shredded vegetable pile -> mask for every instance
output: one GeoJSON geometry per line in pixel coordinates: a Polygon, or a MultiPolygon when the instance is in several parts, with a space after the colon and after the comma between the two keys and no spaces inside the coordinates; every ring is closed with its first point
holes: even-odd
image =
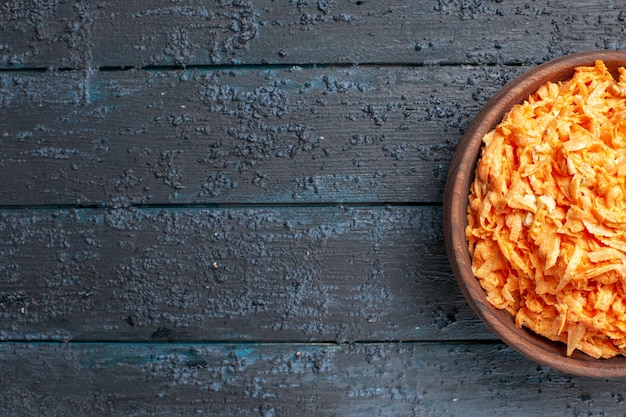
{"type": "Polygon", "coordinates": [[[525,327],[552,340],[565,342],[567,356],[579,350],[595,358],[608,358],[626,353],[626,70],[619,67],[619,82],[614,79],[602,61],[597,61],[594,66],[577,68],[572,78],[565,82],[545,84],[523,103],[514,107],[494,130],[486,135],[469,197],[467,236],[473,263],[473,271],[491,304],[510,313],[519,327],[525,327]]]}

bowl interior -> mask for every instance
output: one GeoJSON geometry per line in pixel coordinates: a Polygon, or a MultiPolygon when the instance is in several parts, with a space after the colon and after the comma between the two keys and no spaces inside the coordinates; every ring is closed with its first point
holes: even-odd
{"type": "Polygon", "coordinates": [[[626,51],[592,51],[562,57],[535,67],[501,89],[479,112],[460,141],[450,165],[444,197],[444,236],[450,264],[460,287],[473,310],[498,337],[520,353],[541,364],[571,374],[606,378],[626,376],[626,357],[617,357],[609,359],[595,359],[577,351],[570,357],[565,356],[566,348],[564,344],[551,341],[526,329],[516,327],[513,319],[507,312],[496,309],[488,302],[485,293],[471,271],[471,259],[465,234],[467,223],[466,216],[470,183],[472,182],[484,135],[494,128],[513,105],[523,102],[542,85],[548,81],[563,81],[572,77],[575,68],[581,66],[593,66],[596,60],[602,60],[616,78],[619,66],[626,66],[626,51]]]}

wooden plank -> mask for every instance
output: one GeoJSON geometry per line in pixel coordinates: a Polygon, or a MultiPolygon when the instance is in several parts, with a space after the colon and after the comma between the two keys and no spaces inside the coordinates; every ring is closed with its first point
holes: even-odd
{"type": "Polygon", "coordinates": [[[0,66],[4,68],[53,67],[88,69],[106,66],[134,67],[170,65],[376,63],[382,62],[431,64],[494,63],[534,63],[572,52],[605,48],[614,49],[624,48],[622,32],[623,10],[613,5],[600,7],[593,1],[536,3],[520,0],[510,1],[471,2],[467,1],[407,2],[402,0],[376,1],[281,1],[267,0],[251,1],[197,0],[180,3],[167,0],[75,2],[13,0],[4,4],[0,16],[0,66]]]}
{"type": "Polygon", "coordinates": [[[88,68],[91,64],[91,56],[89,42],[87,21],[80,19],[77,13],[81,7],[80,3],[73,6],[75,2],[43,1],[16,0],[3,2],[0,8],[0,68],[17,68],[32,67],[47,68],[51,67],[78,68],[88,68]]]}
{"type": "Polygon", "coordinates": [[[95,415],[160,416],[178,415],[269,416],[295,415],[302,416],[433,416],[482,417],[487,409],[492,416],[529,415],[622,415],[624,408],[623,379],[603,380],[569,376],[537,365],[499,344],[422,343],[333,345],[281,344],[4,344],[0,345],[0,389],[0,409],[11,410],[13,416],[54,415],[89,416],[95,415]]]}
{"type": "Polygon", "coordinates": [[[522,71],[523,67],[449,67],[415,68],[402,67],[248,69],[232,70],[0,73],[0,101],[5,116],[0,121],[0,192],[1,205],[27,205],[58,204],[123,206],[133,204],[367,202],[441,202],[448,163],[461,133],[482,104],[503,84],[522,71]]]}
{"type": "Polygon", "coordinates": [[[450,271],[443,243],[440,206],[374,208],[329,207],[257,209],[157,209],[2,211],[0,217],[0,340],[231,340],[280,341],[430,340],[495,338],[469,309],[450,271]]]}

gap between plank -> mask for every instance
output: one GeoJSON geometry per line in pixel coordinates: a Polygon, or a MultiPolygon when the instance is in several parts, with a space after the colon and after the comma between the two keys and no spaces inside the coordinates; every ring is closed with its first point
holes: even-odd
{"type": "Polygon", "coordinates": [[[441,206],[443,202],[435,202],[320,202],[298,203],[196,203],[170,204],[133,204],[126,206],[110,206],[106,204],[60,204],[48,205],[44,204],[38,205],[0,205],[0,211],[29,211],[60,210],[64,211],[71,210],[116,210],[133,208],[150,210],[161,209],[203,209],[210,210],[233,209],[270,209],[293,208],[337,208],[341,207],[352,208],[419,207],[441,206]]]}
{"type": "Polygon", "coordinates": [[[453,344],[476,345],[506,345],[500,339],[474,339],[466,340],[460,339],[406,340],[387,340],[342,342],[330,341],[262,341],[220,340],[216,341],[198,340],[182,340],[172,341],[160,340],[156,341],[150,340],[133,340],[123,341],[111,339],[93,340],[38,340],[16,339],[7,339],[0,341],[0,346],[12,344],[49,345],[94,345],[98,344],[123,345],[136,345],[153,346],[163,345],[167,346],[184,345],[194,345],[211,346],[222,345],[245,346],[284,346],[288,345],[325,346],[341,347],[344,346],[366,346],[386,344],[404,344],[408,345],[427,344],[453,344]]]}
{"type": "Polygon", "coordinates": [[[131,66],[104,66],[93,68],[47,67],[0,68],[0,74],[23,73],[69,72],[75,71],[80,72],[86,71],[103,72],[148,71],[180,71],[191,70],[214,71],[245,70],[274,70],[352,68],[382,68],[403,67],[412,68],[435,67],[456,67],[460,66],[475,67],[494,67],[498,66],[513,67],[522,67],[539,63],[532,63],[511,62],[495,63],[455,62],[430,63],[418,62],[411,63],[401,62],[374,62],[352,63],[297,63],[237,64],[198,64],[182,66],[176,65],[145,66],[141,67],[131,66]]]}

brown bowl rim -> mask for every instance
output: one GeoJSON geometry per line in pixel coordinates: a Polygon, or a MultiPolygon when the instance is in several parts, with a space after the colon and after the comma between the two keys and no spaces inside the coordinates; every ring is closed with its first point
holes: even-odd
{"type": "Polygon", "coordinates": [[[562,81],[572,77],[575,67],[593,65],[596,60],[602,60],[615,76],[618,66],[626,66],[626,51],[616,51],[600,50],[583,52],[564,56],[536,66],[507,84],[486,103],[475,117],[460,140],[450,164],[444,193],[443,214],[443,223],[445,246],[452,269],[458,284],[471,307],[493,333],[513,349],[540,364],[570,374],[582,376],[609,378],[626,376],[626,357],[620,356],[608,359],[595,359],[577,351],[570,357],[565,356],[565,344],[553,342],[526,329],[517,327],[512,317],[506,312],[495,308],[487,301],[485,293],[471,271],[471,259],[464,231],[467,224],[466,214],[468,203],[469,186],[472,180],[482,143],[482,137],[496,126],[502,119],[505,113],[514,105],[522,102],[547,81],[562,81]]]}

